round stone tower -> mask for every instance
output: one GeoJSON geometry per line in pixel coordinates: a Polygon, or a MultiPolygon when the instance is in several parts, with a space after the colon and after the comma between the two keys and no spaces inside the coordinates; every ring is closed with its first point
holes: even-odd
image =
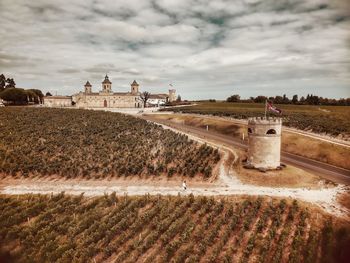
{"type": "Polygon", "coordinates": [[[169,89],[169,102],[173,102],[176,101],[176,90],[174,89],[169,89]]]}
{"type": "Polygon", "coordinates": [[[248,118],[248,153],[247,164],[255,168],[266,170],[280,168],[281,143],[282,118],[248,118]]]}

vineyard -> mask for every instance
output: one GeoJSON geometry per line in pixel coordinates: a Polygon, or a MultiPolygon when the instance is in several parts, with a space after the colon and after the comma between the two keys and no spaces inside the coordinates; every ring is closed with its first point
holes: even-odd
{"type": "Polygon", "coordinates": [[[131,197],[126,196],[118,197],[115,193],[97,198],[86,198],[82,196],[68,196],[63,193],[56,195],[31,195],[14,197],[0,196],[0,242],[2,256],[9,257],[16,262],[277,262],[342,262],[349,257],[350,234],[349,228],[334,222],[327,216],[307,208],[295,200],[291,201],[257,198],[249,198],[236,200],[232,198],[216,199],[209,197],[153,196],[131,197]]]}
{"type": "MultiPolygon", "coordinates": [[[[283,125],[289,126],[303,130],[311,130],[318,133],[326,133],[332,135],[337,135],[341,134],[350,137],[350,123],[347,118],[350,114],[350,107],[344,106],[317,106],[295,105],[278,105],[282,110],[283,125]]],[[[179,107],[167,109],[176,112],[203,114],[208,114],[218,116],[227,116],[239,119],[245,119],[249,117],[264,116],[264,104],[254,103],[241,103],[211,102],[203,102],[190,107],[179,107]]],[[[271,116],[277,116],[275,113],[267,113],[271,116]]]]}
{"type": "Polygon", "coordinates": [[[69,178],[83,177],[87,179],[137,175],[142,176],[174,175],[211,177],[213,168],[220,159],[219,151],[206,145],[201,145],[191,140],[187,136],[164,129],[160,126],[129,116],[116,113],[95,111],[60,109],[51,109],[20,107],[8,107],[0,109],[0,173],[12,175],[31,176],[39,176],[56,175],[69,178]]]}

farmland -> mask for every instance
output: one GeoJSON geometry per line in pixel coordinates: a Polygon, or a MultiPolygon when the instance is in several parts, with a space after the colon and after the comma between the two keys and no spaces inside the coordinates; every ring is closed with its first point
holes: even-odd
{"type": "Polygon", "coordinates": [[[211,176],[213,168],[220,159],[218,150],[205,145],[201,145],[191,140],[186,136],[162,128],[161,126],[128,116],[116,113],[81,110],[32,108],[20,107],[0,108],[0,173],[15,176],[49,176],[53,175],[69,179],[79,177],[87,179],[92,178],[98,179],[103,178],[126,176],[177,176],[175,175],[207,178],[211,176]]]}
{"type": "MultiPolygon", "coordinates": [[[[296,128],[303,130],[311,130],[317,133],[324,133],[335,136],[341,135],[347,139],[350,135],[350,123],[348,120],[348,116],[350,116],[350,107],[344,106],[319,106],[297,105],[275,105],[283,110],[283,125],[296,128]]],[[[216,102],[200,102],[196,105],[183,107],[179,107],[167,109],[176,112],[203,114],[208,114],[218,116],[228,116],[240,119],[245,119],[249,117],[264,116],[264,104],[254,103],[238,103],[216,102]]],[[[273,113],[269,113],[270,116],[277,116],[273,113]]]]}
{"type": "Polygon", "coordinates": [[[236,199],[232,197],[220,198],[185,196],[147,196],[133,197],[123,196],[119,197],[114,194],[89,199],[82,196],[67,196],[62,193],[55,195],[27,195],[15,197],[0,196],[0,245],[3,253],[17,262],[171,262],[255,262],[340,262],[349,256],[349,227],[343,223],[334,221],[328,216],[315,209],[291,200],[268,199],[252,197],[236,199]]]}

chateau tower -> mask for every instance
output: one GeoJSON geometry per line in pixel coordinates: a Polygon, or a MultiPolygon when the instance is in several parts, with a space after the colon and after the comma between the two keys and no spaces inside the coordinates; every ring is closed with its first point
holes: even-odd
{"type": "Polygon", "coordinates": [[[131,93],[135,95],[137,95],[139,92],[139,85],[136,81],[135,79],[131,85],[131,93]]]}
{"type": "Polygon", "coordinates": [[[102,92],[105,93],[111,93],[112,91],[111,87],[112,81],[111,83],[108,77],[108,75],[106,75],[104,81],[102,83],[102,92]]]}
{"type": "Polygon", "coordinates": [[[280,167],[281,142],[282,118],[248,118],[248,156],[247,163],[253,167],[259,169],[275,169],[280,167]]]}
{"type": "Polygon", "coordinates": [[[92,93],[92,86],[88,80],[84,86],[85,88],[85,93],[89,94],[92,93]]]}
{"type": "Polygon", "coordinates": [[[170,89],[169,92],[169,102],[177,101],[176,100],[176,90],[174,89],[170,89]]]}

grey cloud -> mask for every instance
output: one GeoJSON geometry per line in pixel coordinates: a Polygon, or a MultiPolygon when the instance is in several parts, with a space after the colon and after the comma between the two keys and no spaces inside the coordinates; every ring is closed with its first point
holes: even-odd
{"type": "Polygon", "coordinates": [[[68,74],[74,73],[78,73],[81,71],[78,69],[67,68],[65,69],[58,70],[59,73],[68,74]]]}
{"type": "Polygon", "coordinates": [[[0,35],[5,37],[0,37],[0,71],[12,76],[23,86],[54,89],[66,94],[77,92],[87,79],[98,86],[106,73],[110,75],[115,90],[126,89],[132,80],[136,77],[142,88],[155,92],[166,92],[169,83],[175,83],[175,87],[183,98],[195,99],[213,97],[224,98],[234,91],[244,96],[255,95],[266,93],[280,94],[292,87],[300,93],[317,93],[318,86],[322,96],[339,97],[350,96],[346,85],[350,86],[349,49],[350,9],[345,0],[317,0],[313,1],[291,0],[246,0],[242,1],[222,0],[156,0],[150,1],[130,0],[58,1],[38,0],[24,3],[19,0],[1,0],[0,5],[0,35]]]}

